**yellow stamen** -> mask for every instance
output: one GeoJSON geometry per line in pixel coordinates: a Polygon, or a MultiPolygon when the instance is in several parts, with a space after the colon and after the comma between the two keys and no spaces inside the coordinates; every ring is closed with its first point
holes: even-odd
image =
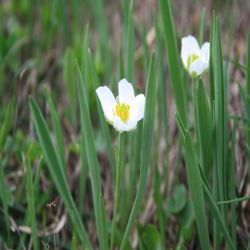
{"type": "Polygon", "coordinates": [[[128,123],[127,122],[129,119],[130,105],[122,103],[120,104],[121,103],[117,103],[114,111],[113,111],[116,116],[120,117],[120,118],[124,123],[128,123]]]}
{"type": "Polygon", "coordinates": [[[198,54],[192,54],[188,57],[187,64],[187,69],[189,70],[191,64],[195,61],[200,58],[198,54]]]}

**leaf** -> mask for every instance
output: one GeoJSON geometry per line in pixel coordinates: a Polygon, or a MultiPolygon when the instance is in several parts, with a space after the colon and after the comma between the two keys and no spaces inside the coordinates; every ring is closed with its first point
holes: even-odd
{"type": "Polygon", "coordinates": [[[58,154],[60,157],[60,159],[65,169],[64,170],[65,174],[66,172],[66,164],[65,149],[64,144],[65,146],[64,139],[64,138],[61,125],[59,116],[57,112],[51,96],[49,92],[47,92],[47,100],[48,104],[51,114],[53,128],[56,138],[56,143],[58,150],[58,154]]]}
{"type": "Polygon", "coordinates": [[[13,121],[14,105],[14,99],[12,99],[8,104],[5,118],[1,127],[0,128],[0,156],[1,158],[1,153],[3,149],[7,136],[11,127],[13,121]]]}
{"type": "Polygon", "coordinates": [[[173,196],[171,197],[167,200],[167,204],[168,208],[171,213],[179,213],[184,207],[186,203],[186,193],[185,186],[183,185],[179,185],[174,187],[173,196]]]}
{"type": "Polygon", "coordinates": [[[190,133],[185,129],[183,123],[177,115],[177,124],[180,132],[185,151],[185,157],[186,169],[187,177],[192,199],[198,231],[201,247],[203,249],[210,249],[209,236],[208,231],[207,220],[205,210],[205,205],[203,193],[202,182],[198,162],[195,153],[190,133]]]}
{"type": "Polygon", "coordinates": [[[179,58],[180,56],[177,47],[176,32],[172,15],[170,4],[170,0],[158,0],[158,3],[160,11],[162,21],[165,40],[166,47],[166,51],[168,62],[168,66],[172,83],[173,93],[178,113],[185,126],[187,121],[186,114],[186,107],[187,97],[185,89],[184,81],[182,79],[181,75],[182,70],[180,66],[179,58]]]}
{"type": "Polygon", "coordinates": [[[81,119],[81,132],[83,136],[84,140],[86,154],[87,156],[90,173],[93,197],[95,218],[97,228],[97,232],[100,246],[101,249],[108,249],[107,232],[104,216],[105,212],[103,210],[104,206],[102,203],[102,199],[99,198],[102,193],[101,188],[100,169],[95,148],[93,130],[91,124],[88,105],[86,96],[87,96],[83,80],[79,66],[76,61],[76,70],[78,93],[79,101],[80,105],[81,119]]]}
{"type": "Polygon", "coordinates": [[[184,208],[178,215],[178,220],[180,221],[181,229],[181,237],[185,240],[189,240],[192,238],[194,229],[194,225],[195,217],[193,205],[192,201],[189,200],[186,204],[184,208]]]}
{"type": "Polygon", "coordinates": [[[207,177],[212,164],[213,149],[212,151],[212,147],[213,140],[212,122],[212,118],[208,101],[205,91],[204,85],[202,80],[200,79],[199,81],[197,90],[196,95],[196,100],[197,122],[196,126],[198,131],[198,137],[200,153],[201,163],[202,166],[207,177]]]}
{"type": "Polygon", "coordinates": [[[79,214],[70,192],[65,173],[63,174],[64,168],[55,149],[49,134],[49,130],[47,125],[44,119],[38,106],[31,96],[28,103],[29,104],[35,126],[39,141],[40,142],[45,159],[48,165],[49,170],[53,180],[61,197],[64,202],[71,219],[72,223],[75,227],[79,237],[82,241],[83,245],[87,247],[87,249],[93,249],[90,242],[86,231],[83,225],[79,214]]]}
{"type": "Polygon", "coordinates": [[[197,159],[195,155],[192,142],[190,133],[186,130],[185,141],[185,156],[186,168],[187,176],[194,208],[200,243],[203,250],[206,249],[210,249],[209,237],[207,220],[205,210],[205,205],[203,193],[202,182],[198,165],[197,159]]]}
{"type": "Polygon", "coordinates": [[[155,225],[149,224],[148,224],[144,227],[139,226],[139,230],[140,240],[142,245],[142,249],[148,250],[152,250],[152,249],[156,250],[160,250],[164,249],[162,244],[161,241],[160,235],[155,225]]]}
{"type": "Polygon", "coordinates": [[[135,36],[134,32],[134,28],[133,9],[133,0],[128,1],[126,2],[130,2],[127,15],[126,32],[125,36],[126,38],[127,43],[126,46],[126,54],[127,72],[126,70],[127,79],[128,81],[133,83],[134,81],[134,77],[135,73],[134,72],[134,42],[135,38],[133,37],[135,36]]]}
{"type": "MultiPolygon", "coordinates": [[[[113,176],[114,178],[115,168],[115,162],[113,149],[111,137],[107,121],[106,120],[103,111],[96,93],[94,93],[97,106],[98,114],[100,119],[102,132],[102,141],[104,137],[105,149],[106,147],[109,162],[113,176]]],[[[88,60],[90,72],[89,82],[94,86],[94,89],[97,89],[99,86],[99,82],[98,78],[92,59],[90,51],[88,51],[88,60]]]]}
{"type": "Polygon", "coordinates": [[[25,165],[26,165],[27,177],[27,191],[28,213],[29,221],[31,226],[32,232],[32,243],[33,247],[35,250],[39,249],[38,246],[37,228],[35,206],[35,205],[34,186],[32,178],[31,164],[29,158],[28,160],[28,156],[26,156],[27,158],[23,160],[25,165]]]}

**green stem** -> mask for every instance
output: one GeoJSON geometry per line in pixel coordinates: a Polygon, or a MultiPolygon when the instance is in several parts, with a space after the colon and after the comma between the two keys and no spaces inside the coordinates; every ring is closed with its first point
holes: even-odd
{"type": "Polygon", "coordinates": [[[118,208],[119,200],[120,182],[120,172],[122,159],[123,143],[124,137],[122,133],[120,133],[119,136],[119,150],[118,154],[116,158],[116,175],[115,188],[114,205],[113,214],[112,225],[111,240],[111,244],[110,249],[112,250],[114,245],[115,233],[116,221],[116,217],[118,208]]]}
{"type": "Polygon", "coordinates": [[[198,135],[197,126],[198,122],[197,111],[197,90],[198,80],[199,82],[198,78],[194,78],[196,79],[192,79],[192,97],[193,107],[193,111],[194,121],[193,119],[194,125],[194,129],[197,137],[198,135]]]}
{"type": "Polygon", "coordinates": [[[223,204],[235,203],[247,200],[250,200],[250,196],[244,196],[246,197],[242,197],[234,199],[222,201],[218,201],[217,204],[220,204],[218,205],[223,204]]]}

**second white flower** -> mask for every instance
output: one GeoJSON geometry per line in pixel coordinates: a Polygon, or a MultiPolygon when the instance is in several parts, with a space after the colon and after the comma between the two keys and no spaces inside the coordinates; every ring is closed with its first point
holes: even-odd
{"type": "Polygon", "coordinates": [[[185,68],[189,73],[192,78],[196,77],[203,74],[204,73],[208,70],[209,66],[210,48],[210,44],[206,41],[200,48],[197,41],[195,37],[194,37],[190,35],[189,36],[182,38],[181,57],[183,64],[185,68]]]}

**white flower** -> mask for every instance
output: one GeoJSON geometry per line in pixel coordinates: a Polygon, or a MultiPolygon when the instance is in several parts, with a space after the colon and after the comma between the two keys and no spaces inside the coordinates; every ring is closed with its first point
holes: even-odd
{"type": "Polygon", "coordinates": [[[210,43],[206,42],[203,44],[201,48],[199,46],[197,41],[195,37],[194,37],[190,35],[189,36],[182,38],[181,57],[183,63],[186,70],[188,71],[192,78],[196,77],[200,75],[201,75],[207,71],[209,67],[210,47],[210,43]]]}
{"type": "Polygon", "coordinates": [[[140,95],[135,96],[134,90],[132,84],[125,79],[121,79],[118,84],[119,94],[116,99],[110,89],[106,86],[100,87],[95,90],[99,99],[106,118],[111,125],[113,125],[116,130],[120,132],[127,131],[131,130],[136,128],[137,122],[141,120],[144,116],[145,98],[143,94],[138,94],[140,95]]]}

